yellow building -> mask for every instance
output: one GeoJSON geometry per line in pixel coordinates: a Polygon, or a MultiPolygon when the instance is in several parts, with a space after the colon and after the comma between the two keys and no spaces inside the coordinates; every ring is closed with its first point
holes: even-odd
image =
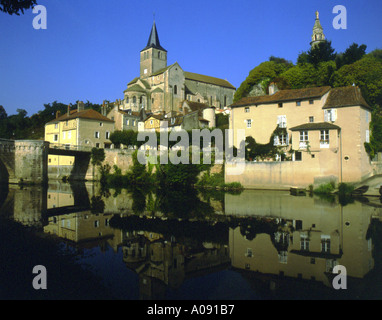
{"type": "MultiPolygon", "coordinates": [[[[242,128],[245,132],[245,137],[253,137],[258,144],[266,144],[270,142],[279,148],[280,152],[290,156],[292,161],[286,161],[277,166],[262,166],[258,158],[256,163],[248,163],[242,178],[245,186],[258,184],[269,185],[274,184],[307,186],[326,179],[341,182],[358,182],[368,177],[372,174],[370,159],[363,145],[370,140],[369,126],[371,119],[371,109],[365,101],[358,87],[343,87],[339,88],[319,87],[294,90],[278,90],[272,83],[268,95],[244,98],[231,105],[230,127],[233,131],[234,138],[233,142],[237,147],[237,130],[242,128]],[[284,129],[277,134],[276,128],[284,129]]],[[[241,178],[236,176],[236,180],[241,178]]]]}
{"type": "MultiPolygon", "coordinates": [[[[110,135],[114,130],[114,121],[102,115],[98,112],[92,109],[84,109],[83,103],[79,102],[76,110],[70,110],[69,105],[67,113],[61,116],[58,114],[55,119],[49,122],[45,126],[45,141],[51,142],[51,145],[58,144],[58,145],[75,146],[89,147],[90,149],[94,147],[101,148],[110,148],[111,142],[109,139],[110,135]]],[[[69,166],[74,164],[74,157],[65,156],[49,155],[48,162],[49,165],[64,166],[69,166]]]]}

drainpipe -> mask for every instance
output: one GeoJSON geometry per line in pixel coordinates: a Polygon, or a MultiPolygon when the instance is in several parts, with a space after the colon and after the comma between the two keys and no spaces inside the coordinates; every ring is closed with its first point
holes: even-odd
{"type": "Polygon", "coordinates": [[[340,183],[344,182],[343,181],[343,162],[342,145],[342,134],[341,129],[339,129],[339,133],[340,147],[340,183]]]}

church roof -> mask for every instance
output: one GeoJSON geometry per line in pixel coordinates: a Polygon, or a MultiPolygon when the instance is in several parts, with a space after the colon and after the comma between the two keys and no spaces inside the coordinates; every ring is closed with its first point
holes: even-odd
{"type": "Polygon", "coordinates": [[[135,84],[125,90],[124,92],[139,92],[146,93],[145,89],[144,89],[140,86],[137,84],[135,84]]]}
{"type": "Polygon", "coordinates": [[[226,80],[209,76],[199,74],[188,72],[184,72],[185,78],[186,80],[190,80],[200,82],[209,83],[207,84],[212,84],[223,87],[234,89],[236,89],[235,87],[226,80]]]}
{"type": "Polygon", "coordinates": [[[142,50],[140,51],[143,51],[150,48],[153,48],[161,50],[167,52],[160,44],[158,33],[156,27],[155,20],[154,22],[151,31],[146,47],[142,50]]]}

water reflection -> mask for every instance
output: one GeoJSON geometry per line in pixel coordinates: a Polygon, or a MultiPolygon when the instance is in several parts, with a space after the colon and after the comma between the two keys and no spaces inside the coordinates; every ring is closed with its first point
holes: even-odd
{"type": "MultiPolygon", "coordinates": [[[[362,201],[353,200],[345,205],[336,198],[330,200],[308,196],[295,197],[286,192],[258,191],[243,191],[239,195],[213,191],[203,193],[193,189],[181,190],[153,190],[133,189],[105,190],[95,184],[68,184],[57,182],[49,185],[47,190],[41,187],[10,187],[1,193],[1,216],[12,219],[36,230],[60,239],[67,245],[78,250],[78,263],[89,263],[85,256],[89,249],[100,248],[94,267],[115,263],[124,264],[126,271],[123,277],[138,278],[136,287],[131,288],[139,299],[162,299],[185,296],[184,292],[198,278],[218,274],[224,270],[235,280],[235,293],[227,299],[239,299],[243,297],[237,294],[244,286],[248,291],[248,284],[256,297],[277,298],[307,297],[309,288],[317,293],[316,297],[325,298],[320,294],[339,294],[332,289],[333,267],[339,264],[347,268],[351,298],[378,295],[380,282],[374,277],[380,265],[381,251],[377,242],[381,237],[381,203],[376,197],[362,201]],[[109,255],[101,255],[109,250],[113,252],[119,262],[111,261],[109,255]]],[[[100,274],[113,290],[112,277],[117,282],[123,281],[118,274],[100,274]]],[[[199,299],[201,294],[196,291],[192,299],[199,299]]]]}

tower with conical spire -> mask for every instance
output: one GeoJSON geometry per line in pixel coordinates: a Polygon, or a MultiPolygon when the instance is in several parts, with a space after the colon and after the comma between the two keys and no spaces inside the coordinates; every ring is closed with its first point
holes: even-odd
{"type": "Polygon", "coordinates": [[[153,24],[148,41],[146,46],[140,53],[140,77],[145,78],[150,76],[157,71],[166,67],[167,67],[167,51],[160,44],[159,38],[155,22],[154,20],[153,24]]]}
{"type": "Polygon", "coordinates": [[[326,41],[325,36],[323,32],[323,29],[320,22],[319,16],[319,12],[317,11],[316,11],[316,18],[315,23],[313,28],[313,32],[312,39],[311,44],[310,42],[312,48],[322,42],[326,41]]]}

